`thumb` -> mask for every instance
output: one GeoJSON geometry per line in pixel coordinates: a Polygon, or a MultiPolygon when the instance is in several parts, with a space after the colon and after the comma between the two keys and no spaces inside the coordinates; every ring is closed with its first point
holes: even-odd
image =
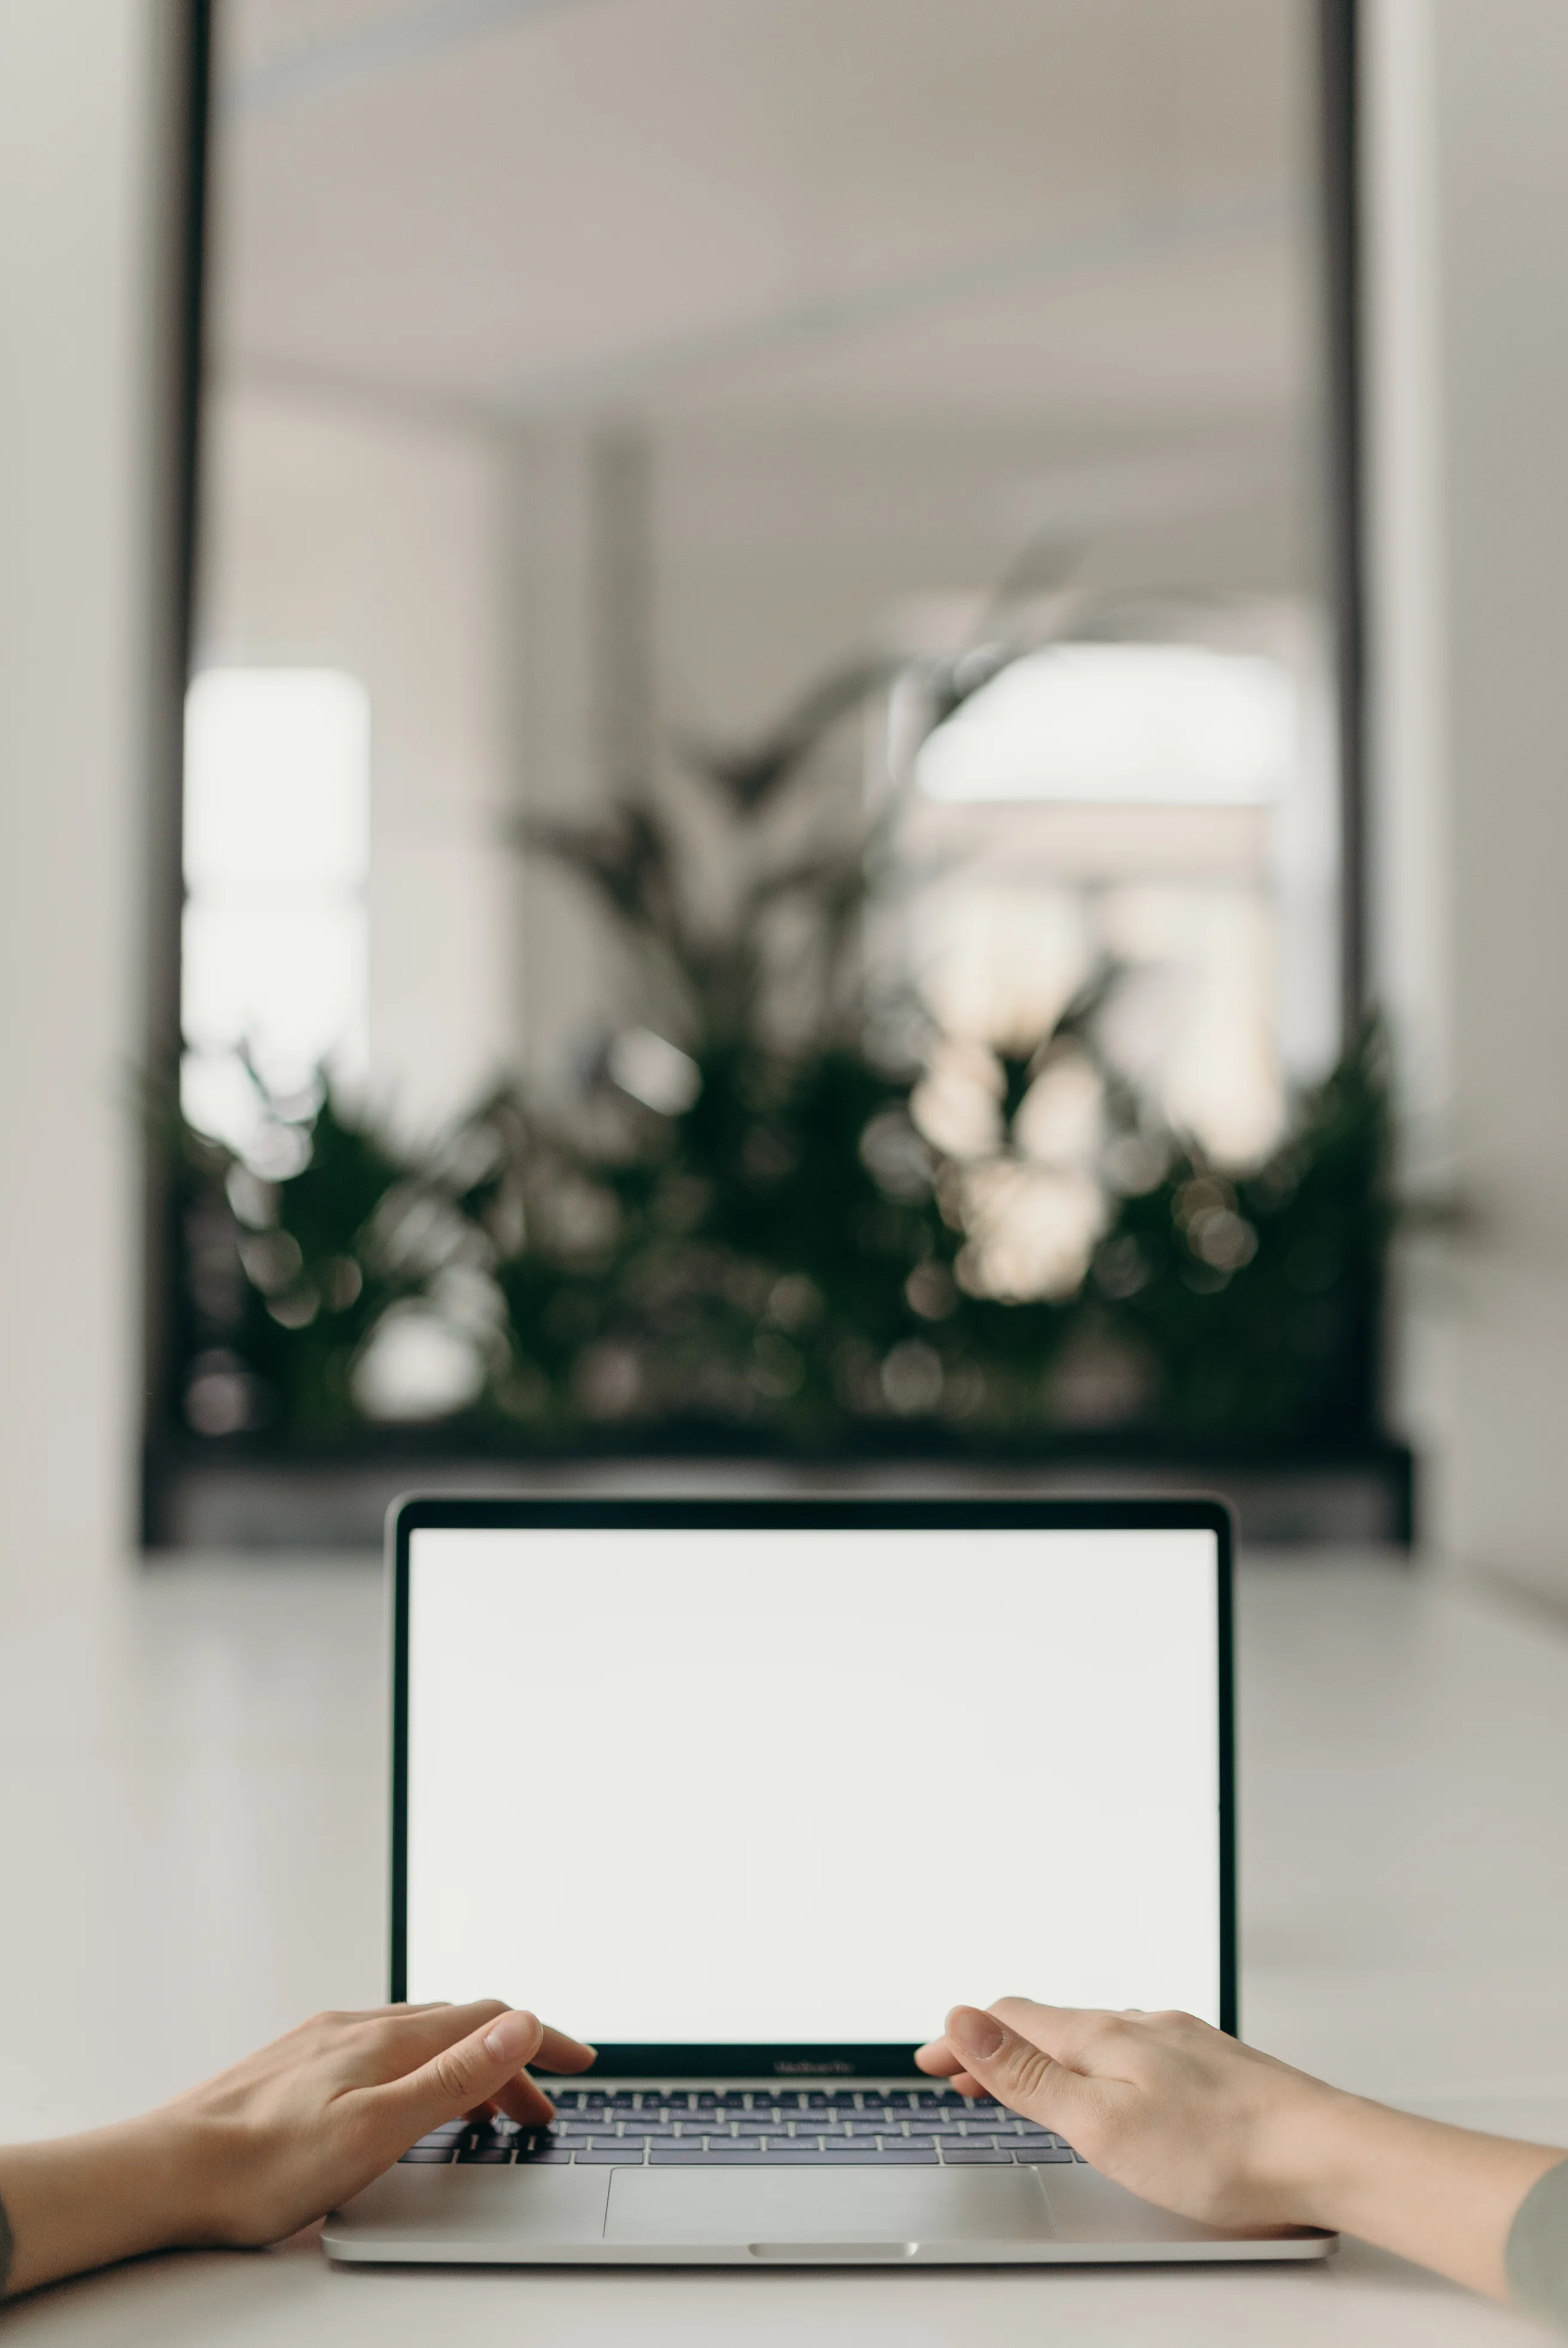
{"type": "Polygon", "coordinates": [[[544,2025],[529,2011],[509,2009],[496,2015],[403,2077],[374,2091],[385,2112],[407,2129],[410,2141],[496,2096],[539,2051],[546,2034],[544,2025]]]}
{"type": "Polygon", "coordinates": [[[1011,2029],[994,2013],[961,2005],[948,2013],[944,2033],[947,2044],[970,2076],[1008,2108],[1054,2127],[1068,2124],[1075,2099],[1073,2090],[1083,2085],[1078,2075],[1059,2065],[1037,2046],[1011,2029]]]}

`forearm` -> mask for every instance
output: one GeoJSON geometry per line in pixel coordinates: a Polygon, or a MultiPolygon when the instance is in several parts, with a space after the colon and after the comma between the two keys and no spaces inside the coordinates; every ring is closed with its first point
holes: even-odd
{"type": "Polygon", "coordinates": [[[178,2131],[138,2120],[70,2138],[0,2149],[0,2199],[9,2220],[13,2249],[8,2291],[11,2295],[119,2259],[205,2238],[201,2214],[201,2164],[194,2147],[178,2131]]]}
{"type": "Polygon", "coordinates": [[[1347,2232],[1495,2297],[1506,2297],[1505,2253],[1513,2217],[1536,2178],[1567,2157],[1563,2150],[1438,2125],[1351,2096],[1336,2095],[1326,2101],[1300,2147],[1293,2197],[1302,2221],[1347,2232]]]}

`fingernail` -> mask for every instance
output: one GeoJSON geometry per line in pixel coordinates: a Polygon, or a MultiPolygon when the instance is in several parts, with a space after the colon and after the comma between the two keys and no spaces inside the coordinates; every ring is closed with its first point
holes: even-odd
{"type": "Polygon", "coordinates": [[[983,2063],[994,2058],[1005,2044],[1006,2033],[1002,2025],[992,2016],[975,2009],[957,2008],[949,2015],[946,2032],[949,2044],[963,2056],[983,2063]]]}
{"type": "Polygon", "coordinates": [[[538,2043],[538,2023],[533,2015],[519,2010],[512,2010],[500,2016],[485,2034],[483,2044],[487,2052],[497,2061],[509,2060],[522,2062],[538,2043]]]}

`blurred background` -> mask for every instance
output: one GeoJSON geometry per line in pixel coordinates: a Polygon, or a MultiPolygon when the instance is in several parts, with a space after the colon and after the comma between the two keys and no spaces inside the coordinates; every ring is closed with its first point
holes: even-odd
{"type": "Polygon", "coordinates": [[[1550,1582],[1560,1222],[1551,994],[1553,344],[1546,318],[1478,256],[1506,242],[1519,289],[1558,199],[1508,67],[1460,1],[1175,0],[816,7],[745,0],[243,0],[150,14],[126,4],[108,31],[7,22],[32,98],[12,141],[9,270],[20,349],[7,481],[9,1128],[4,1172],[17,1326],[37,1333],[7,1414],[19,1519],[169,1542],[365,1541],[399,1485],[639,1474],[1223,1485],[1254,1532],[1502,1545],[1517,1575],[1550,1582]]]}
{"type": "MultiPolygon", "coordinates": [[[[377,1514],[392,1488],[1218,1488],[1237,1500],[1243,2013],[1259,2044],[1364,2091],[1553,2140],[1564,2127],[1565,1545],[1559,1468],[1568,1365],[1563,548],[1568,541],[1566,14],[1556,0],[0,0],[0,1731],[9,1900],[0,2000],[45,2019],[0,2060],[0,2128],[22,2137],[141,2108],[315,2008],[383,1993],[386,1730],[377,1514]]],[[[928,1716],[971,1735],[986,1699],[934,1663],[928,1716]]],[[[525,1710],[530,1657],[485,1657],[480,1700],[525,1710]]]]}
{"type": "Polygon", "coordinates": [[[1319,1075],[1338,1046],[1336,848],[1325,634],[1324,304],[1318,276],[1315,10],[1298,0],[1085,7],[636,0],[468,9],[221,0],[216,15],[192,759],[187,796],[186,1088],[191,1111],[240,1137],[223,1056],[247,1039],[270,1081],[294,1088],[325,1059],[396,1129],[421,1138],[469,1109],[502,1072],[570,1089],[598,1037],[632,1018],[624,970],[551,865],[508,849],[519,812],[577,815],[626,789],[671,790],[684,748],[750,747],[820,682],[873,654],[889,661],[820,745],[847,829],[882,783],[899,664],[1054,633],[1194,644],[1268,661],[1279,714],[1231,713],[1225,669],[1189,742],[1153,707],[1140,772],[1121,670],[1101,664],[1103,708],[1017,710],[1015,753],[956,726],[920,778],[903,865],[965,874],[950,903],[909,912],[910,978],[946,1032],[1008,1040],[1049,1018],[1113,937],[1130,959],[1188,966],[1161,1076],[1170,1108],[1231,1159],[1259,1154],[1278,1133],[1286,1076],[1319,1075]],[[351,679],[364,715],[348,724],[299,670],[351,679]]]}
{"type": "Polygon", "coordinates": [[[147,1522],[155,1540],[325,1529],[315,1509],[374,1519],[410,1467],[669,1457],[865,1465],[897,1458],[1206,1479],[1222,1458],[1299,1516],[1304,1471],[1335,1529],[1402,1530],[1409,1467],[1384,1429],[1381,1383],[1388,1068],[1362,973],[1356,594],[1346,461],[1351,77],[1344,26],[1309,0],[1140,0],[1104,8],[585,0],[577,6],[220,4],[194,18],[185,78],[201,154],[186,229],[201,242],[181,829],[179,1122],[153,1251],[161,1343],[150,1363],[147,1522]]]}

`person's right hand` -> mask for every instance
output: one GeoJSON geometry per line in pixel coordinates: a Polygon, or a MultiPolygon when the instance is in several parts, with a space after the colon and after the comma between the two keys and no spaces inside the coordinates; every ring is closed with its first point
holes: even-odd
{"type": "Polygon", "coordinates": [[[1120,2013],[1060,2008],[1010,1996],[984,2012],[962,2006],[951,2011],[944,2036],[920,2050],[915,2059],[927,2073],[953,2077],[963,2093],[983,2092],[1060,2134],[1096,2168],[1143,2198],[1185,2216],[1228,2228],[1315,2222],[1308,2205],[1312,2152],[1341,2097],[1335,2090],[1181,2013],[1120,2013]]]}
{"type": "Polygon", "coordinates": [[[1185,2013],[1077,2010],[1005,1997],[986,2012],[961,2006],[951,2011],[944,2035],[918,2051],[915,2060],[926,2073],[951,2077],[964,2094],[985,2093],[1059,2133],[1098,2169],[1152,2203],[1209,2224],[1243,2232],[1294,2223],[1348,2232],[1498,2297],[1506,2295],[1507,2241],[1516,2212],[1536,2180],[1565,2158],[1563,2148],[1480,2135],[1392,2109],[1330,2086],[1250,2048],[1185,2013]]]}

